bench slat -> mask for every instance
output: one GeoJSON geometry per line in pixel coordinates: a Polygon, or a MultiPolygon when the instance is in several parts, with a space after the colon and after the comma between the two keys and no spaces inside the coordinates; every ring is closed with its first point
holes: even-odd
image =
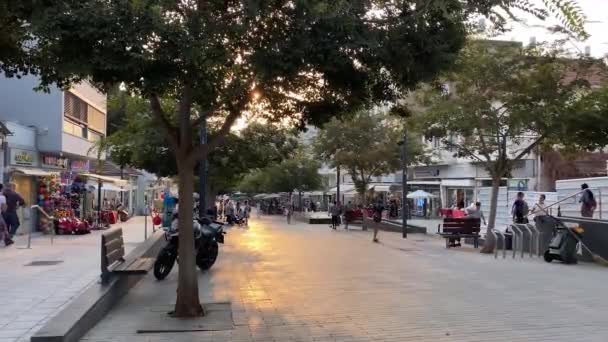
{"type": "Polygon", "coordinates": [[[108,267],[117,261],[123,259],[125,251],[124,252],[124,247],[121,246],[121,247],[114,250],[106,254],[107,263],[108,267]]]}
{"type": "Polygon", "coordinates": [[[123,234],[121,228],[113,228],[113,229],[106,231],[102,234],[102,238],[105,239],[106,242],[109,241],[119,238],[123,239],[122,238],[123,234]]]}
{"type": "Polygon", "coordinates": [[[107,253],[109,253],[124,246],[124,242],[122,238],[117,238],[119,239],[114,239],[110,241],[105,242],[105,245],[107,253]]]}
{"type": "Polygon", "coordinates": [[[143,257],[141,258],[135,259],[132,263],[128,265],[122,264],[113,270],[113,272],[122,273],[147,273],[153,266],[156,258],[147,258],[143,257]]]}

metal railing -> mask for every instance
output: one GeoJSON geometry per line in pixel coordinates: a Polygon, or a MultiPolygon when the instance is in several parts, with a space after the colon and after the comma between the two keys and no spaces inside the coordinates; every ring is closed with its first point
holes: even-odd
{"type": "MultiPolygon", "coordinates": [[[[506,258],[507,246],[507,237],[511,236],[512,242],[511,246],[512,250],[512,258],[515,258],[519,251],[520,258],[524,258],[526,249],[525,243],[526,241],[526,233],[529,240],[527,246],[530,259],[534,256],[540,257],[543,255],[542,246],[542,232],[533,224],[528,223],[522,224],[513,223],[507,226],[512,231],[510,235],[509,233],[494,229],[491,232],[496,242],[494,249],[494,257],[498,258],[499,249],[499,241],[503,243],[500,244],[502,248],[503,259],[506,258]]],[[[546,212],[550,212],[551,208],[571,198],[575,197],[584,192],[584,190],[571,194],[564,198],[545,207],[540,208],[546,212]]],[[[537,212],[532,212],[528,214],[528,217],[539,214],[537,212]]]]}
{"type": "MultiPolygon", "coordinates": [[[[52,224],[55,218],[54,217],[49,215],[45,210],[38,205],[33,205],[29,208],[32,209],[36,209],[43,215],[51,222],[51,230],[50,237],[51,245],[53,245],[54,241],[55,231],[54,227],[52,224]]],[[[27,247],[22,247],[25,249],[31,249],[31,240],[32,230],[33,224],[31,224],[28,232],[27,247]]]]}

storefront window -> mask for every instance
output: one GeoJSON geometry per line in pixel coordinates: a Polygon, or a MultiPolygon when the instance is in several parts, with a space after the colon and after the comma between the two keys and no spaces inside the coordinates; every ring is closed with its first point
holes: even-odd
{"type": "Polygon", "coordinates": [[[474,188],[448,188],[447,193],[448,195],[449,207],[456,207],[463,208],[467,207],[472,204],[475,199],[474,192],[474,188]]]}

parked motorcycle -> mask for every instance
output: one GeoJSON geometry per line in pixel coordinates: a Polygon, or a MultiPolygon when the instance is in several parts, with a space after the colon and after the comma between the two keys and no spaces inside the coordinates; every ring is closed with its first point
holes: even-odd
{"type": "MultiPolygon", "coordinates": [[[[208,218],[200,218],[194,220],[193,224],[195,241],[196,263],[201,271],[205,271],[212,267],[216,260],[219,252],[219,247],[218,243],[224,243],[224,236],[223,225],[218,222],[209,220],[208,218]]],[[[168,228],[165,233],[165,237],[168,243],[159,253],[156,259],[154,267],[154,275],[158,280],[162,280],[167,277],[176,262],[178,262],[179,238],[179,233],[175,230],[168,228]]]]}

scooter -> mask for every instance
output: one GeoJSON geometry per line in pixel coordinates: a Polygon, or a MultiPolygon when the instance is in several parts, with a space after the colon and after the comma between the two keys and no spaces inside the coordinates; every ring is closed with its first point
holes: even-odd
{"type": "Polygon", "coordinates": [[[577,264],[577,247],[583,238],[584,230],[583,228],[579,226],[572,228],[568,227],[560,219],[555,219],[555,225],[552,238],[547,249],[544,254],[544,260],[549,263],[554,260],[559,260],[566,264],[577,264]]]}
{"type": "MultiPolygon", "coordinates": [[[[201,271],[209,270],[217,259],[219,248],[218,243],[224,243],[224,236],[223,225],[216,221],[212,221],[207,218],[194,219],[193,225],[195,242],[196,263],[201,271]]],[[[179,238],[179,233],[175,230],[169,228],[165,232],[165,238],[168,244],[159,252],[154,265],[154,275],[159,280],[163,280],[168,276],[176,262],[178,262],[179,238]]]]}

